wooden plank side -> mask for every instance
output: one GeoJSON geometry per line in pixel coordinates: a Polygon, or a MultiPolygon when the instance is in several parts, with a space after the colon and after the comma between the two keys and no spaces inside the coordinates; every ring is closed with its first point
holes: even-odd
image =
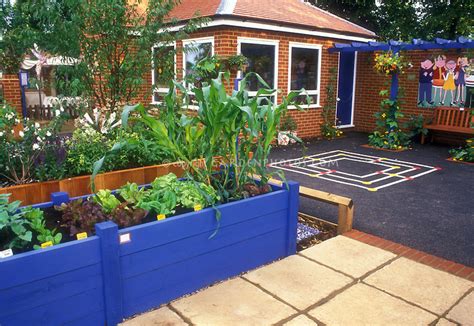
{"type": "Polygon", "coordinates": [[[44,249],[32,251],[6,258],[0,260],[0,273],[1,277],[0,290],[36,281],[45,278],[99,263],[101,259],[100,254],[100,245],[98,237],[94,236],[87,239],[78,241],[73,241],[44,249]]]}
{"type": "MultiPolygon", "coordinates": [[[[175,264],[193,257],[206,254],[257,236],[286,227],[287,223],[286,216],[288,210],[282,210],[236,224],[220,228],[215,236],[210,240],[208,232],[196,234],[190,233],[187,238],[162,245],[121,257],[121,268],[124,281],[129,278],[136,275],[145,273],[171,264],[175,264]]],[[[161,237],[167,231],[163,230],[155,234],[155,237],[161,237]]]]}
{"type": "Polygon", "coordinates": [[[238,275],[243,272],[250,270],[283,257],[286,255],[286,229],[279,229],[216,251],[174,264],[148,273],[142,274],[128,280],[124,284],[125,301],[124,306],[124,318],[130,317],[135,314],[143,312],[184,295],[190,293],[221,280],[238,275]]]}
{"type": "Polygon", "coordinates": [[[352,201],[352,199],[345,197],[314,189],[302,186],[300,186],[299,192],[301,196],[322,201],[330,204],[337,205],[341,204],[347,206],[351,205],[352,201]]]}
{"type": "MultiPolygon", "coordinates": [[[[103,295],[102,288],[95,288],[65,299],[58,300],[29,310],[28,313],[22,312],[13,314],[0,318],[0,325],[5,326],[48,325],[63,325],[73,321],[78,325],[80,320],[89,318],[89,316],[96,315],[104,310],[103,295]]],[[[90,325],[83,322],[82,325],[90,325]]]]}
{"type": "Polygon", "coordinates": [[[5,316],[22,312],[29,313],[30,310],[43,305],[52,304],[57,301],[67,300],[85,291],[97,288],[102,288],[102,270],[100,264],[93,265],[39,280],[37,281],[13,287],[4,290],[0,290],[0,318],[5,316]]]}
{"type": "MultiPolygon", "coordinates": [[[[198,234],[207,232],[209,237],[216,230],[217,224],[215,217],[215,210],[211,207],[198,212],[194,212],[159,221],[149,223],[120,230],[120,234],[130,233],[132,241],[121,245],[120,248],[122,256],[141,251],[145,249],[157,246],[188,237],[192,234],[198,234]],[[161,234],[161,238],[156,236],[157,232],[161,234]]],[[[276,191],[276,192],[218,206],[218,208],[222,215],[220,223],[221,228],[260,216],[287,209],[288,203],[288,191],[276,191]]]]}

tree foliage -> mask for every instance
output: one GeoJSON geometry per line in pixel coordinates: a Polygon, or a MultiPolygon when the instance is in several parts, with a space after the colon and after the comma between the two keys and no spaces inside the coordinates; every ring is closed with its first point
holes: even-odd
{"type": "Polygon", "coordinates": [[[19,0],[13,5],[2,6],[1,25],[4,37],[0,44],[0,58],[4,71],[18,71],[19,64],[24,56],[35,43],[50,54],[78,58],[80,62],[77,67],[81,72],[81,80],[85,87],[86,94],[95,106],[112,110],[129,102],[136,97],[144,82],[143,78],[150,68],[148,64],[152,56],[152,48],[155,47],[156,55],[161,61],[173,60],[173,54],[163,50],[166,44],[183,37],[197,28],[204,20],[192,20],[176,31],[171,31],[178,23],[169,19],[169,14],[179,0],[134,0],[130,1],[118,0],[19,0]]]}
{"type": "Polygon", "coordinates": [[[369,29],[375,32],[384,40],[392,39],[408,41],[414,38],[431,39],[438,37],[449,39],[453,39],[458,36],[473,36],[474,30],[472,15],[474,8],[474,1],[469,0],[348,0],[311,0],[312,3],[321,8],[369,29]]]}

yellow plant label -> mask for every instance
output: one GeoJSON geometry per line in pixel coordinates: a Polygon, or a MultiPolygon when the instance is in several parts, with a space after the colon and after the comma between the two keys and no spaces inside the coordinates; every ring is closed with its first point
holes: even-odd
{"type": "Polygon", "coordinates": [[[163,220],[167,217],[163,214],[159,214],[158,216],[157,214],[157,220],[163,220]]]}
{"type": "Polygon", "coordinates": [[[76,236],[77,240],[86,239],[88,236],[86,232],[84,232],[76,234],[76,236]]]}
{"type": "Polygon", "coordinates": [[[198,211],[202,210],[202,206],[198,204],[199,205],[195,205],[194,207],[194,211],[198,211]]]}
{"type": "Polygon", "coordinates": [[[45,248],[53,246],[53,242],[52,241],[49,241],[45,242],[41,244],[41,248],[45,248]]]}

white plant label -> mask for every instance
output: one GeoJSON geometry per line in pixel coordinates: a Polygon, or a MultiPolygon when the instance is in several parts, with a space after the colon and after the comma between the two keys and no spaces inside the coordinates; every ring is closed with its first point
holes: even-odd
{"type": "Polygon", "coordinates": [[[124,233],[126,234],[121,234],[120,237],[120,244],[122,244],[126,243],[131,242],[131,238],[130,233],[124,233]]]}
{"type": "Polygon", "coordinates": [[[0,259],[3,258],[5,258],[13,256],[13,252],[12,249],[6,249],[8,250],[0,251],[0,259]]]}

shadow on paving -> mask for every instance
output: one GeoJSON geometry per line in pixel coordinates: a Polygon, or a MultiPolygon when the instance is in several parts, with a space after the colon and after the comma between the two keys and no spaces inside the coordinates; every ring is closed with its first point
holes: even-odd
{"type": "MultiPolygon", "coordinates": [[[[447,161],[449,146],[436,144],[414,145],[413,149],[396,153],[360,147],[367,142],[367,135],[360,133],[349,133],[346,137],[330,141],[312,141],[306,143],[307,149],[305,154],[300,146],[281,147],[272,149],[271,160],[291,159],[337,150],[344,150],[350,152],[427,165],[442,168],[440,170],[372,192],[359,188],[288,171],[285,171],[286,179],[300,182],[304,186],[352,198],[355,205],[354,228],[438,256],[470,266],[474,266],[474,203],[473,199],[474,189],[474,166],[470,165],[447,161]]],[[[337,207],[302,198],[300,198],[300,211],[335,222],[337,218],[337,207]]],[[[343,172],[347,172],[346,164],[343,172]]]]}

